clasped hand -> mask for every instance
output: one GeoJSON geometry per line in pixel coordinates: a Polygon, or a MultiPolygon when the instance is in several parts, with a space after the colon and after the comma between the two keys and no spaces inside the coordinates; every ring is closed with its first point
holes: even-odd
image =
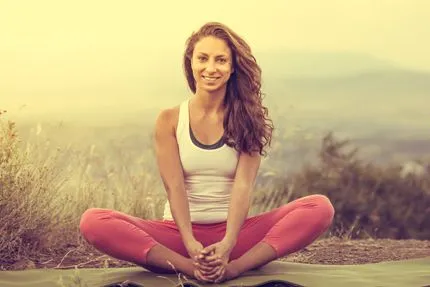
{"type": "Polygon", "coordinates": [[[205,248],[201,249],[201,251],[193,254],[193,263],[195,267],[194,276],[197,280],[207,282],[219,283],[225,280],[226,270],[227,265],[229,261],[229,257],[232,249],[233,248],[232,244],[224,240],[223,240],[205,248]]]}

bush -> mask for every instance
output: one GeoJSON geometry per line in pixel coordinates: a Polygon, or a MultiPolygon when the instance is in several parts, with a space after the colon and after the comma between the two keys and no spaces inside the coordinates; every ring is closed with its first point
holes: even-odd
{"type": "Polygon", "coordinates": [[[165,199],[154,186],[159,181],[141,162],[152,162],[146,153],[143,158],[124,153],[129,149],[118,149],[107,144],[99,149],[89,142],[90,147],[76,150],[69,144],[66,148],[55,147],[50,140],[44,138],[41,125],[35,131],[36,138],[26,143],[20,141],[15,123],[5,119],[3,111],[0,116],[0,265],[13,263],[24,258],[33,259],[40,256],[51,256],[57,254],[65,254],[72,248],[79,248],[84,251],[90,248],[80,234],[79,229],[80,217],[86,209],[94,207],[115,209],[136,216],[150,219],[160,216],[165,199]],[[141,166],[142,169],[130,171],[132,166],[141,166]]]}
{"type": "Polygon", "coordinates": [[[262,206],[267,210],[305,195],[319,193],[328,196],[331,200],[336,211],[334,222],[329,233],[339,236],[346,236],[352,238],[366,238],[371,237],[401,239],[430,239],[430,177],[410,176],[406,178],[400,177],[400,166],[379,167],[369,163],[365,163],[357,158],[358,148],[351,148],[350,142],[346,140],[342,141],[336,139],[331,132],[324,137],[319,155],[319,163],[315,166],[307,166],[298,173],[286,178],[276,179],[272,195],[261,195],[253,203],[262,206]]]}
{"type": "MultiPolygon", "coordinates": [[[[0,240],[0,262],[12,262],[24,257],[32,256],[35,252],[55,244],[61,244],[62,239],[56,235],[63,231],[59,220],[65,220],[60,215],[63,204],[57,201],[62,200],[56,193],[62,183],[58,170],[52,168],[51,162],[52,158],[48,158],[43,162],[30,162],[29,157],[30,149],[24,151],[19,148],[19,141],[14,123],[0,118],[0,240]]],[[[0,115],[4,117],[4,110],[0,115]]]]}

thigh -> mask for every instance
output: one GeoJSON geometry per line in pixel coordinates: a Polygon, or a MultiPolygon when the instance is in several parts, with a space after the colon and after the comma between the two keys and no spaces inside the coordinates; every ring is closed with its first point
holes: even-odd
{"type": "Polygon", "coordinates": [[[184,245],[179,231],[176,225],[173,221],[155,220],[148,220],[128,215],[124,213],[116,211],[112,211],[112,216],[118,219],[120,219],[129,223],[141,230],[150,236],[156,241],[166,247],[188,258],[188,253],[184,245]]]}
{"type": "Polygon", "coordinates": [[[284,217],[303,203],[303,199],[298,199],[293,201],[275,209],[246,219],[240,231],[238,236],[236,245],[232,251],[230,258],[232,260],[236,259],[240,257],[250,249],[261,241],[272,228],[284,217]]]}

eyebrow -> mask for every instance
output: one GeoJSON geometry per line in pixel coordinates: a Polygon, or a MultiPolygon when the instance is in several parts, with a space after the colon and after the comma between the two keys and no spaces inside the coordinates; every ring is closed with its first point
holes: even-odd
{"type": "MultiPolygon", "coordinates": [[[[216,58],[221,57],[228,57],[228,55],[226,54],[220,54],[215,56],[216,58]]],[[[209,56],[209,55],[203,52],[198,52],[198,54],[205,56],[209,56]]]]}

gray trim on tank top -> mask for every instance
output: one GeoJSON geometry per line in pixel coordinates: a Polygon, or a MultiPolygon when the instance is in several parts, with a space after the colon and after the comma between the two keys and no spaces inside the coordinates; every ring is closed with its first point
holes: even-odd
{"type": "Polygon", "coordinates": [[[189,129],[190,137],[193,143],[194,144],[198,147],[203,149],[210,150],[216,149],[222,147],[224,144],[224,136],[221,137],[216,143],[208,145],[206,144],[200,143],[195,136],[193,132],[190,123],[189,125],[189,129]]]}

